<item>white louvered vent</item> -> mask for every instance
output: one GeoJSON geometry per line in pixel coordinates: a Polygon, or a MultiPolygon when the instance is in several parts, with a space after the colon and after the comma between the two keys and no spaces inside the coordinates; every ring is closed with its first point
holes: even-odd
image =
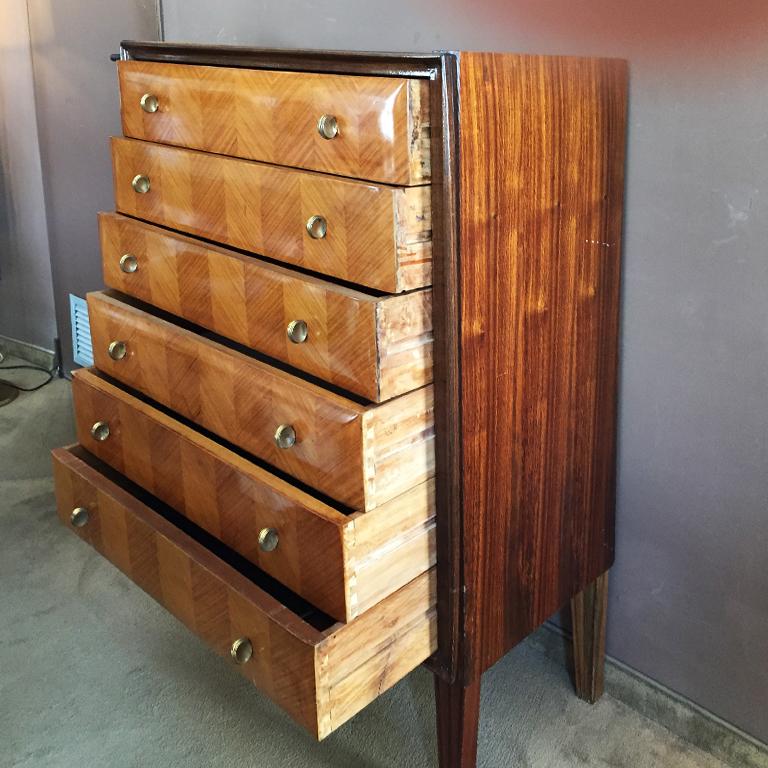
{"type": "Polygon", "coordinates": [[[73,357],[76,364],[83,366],[92,366],[94,362],[87,302],[83,299],[70,294],[71,325],[72,329],[73,357]]]}

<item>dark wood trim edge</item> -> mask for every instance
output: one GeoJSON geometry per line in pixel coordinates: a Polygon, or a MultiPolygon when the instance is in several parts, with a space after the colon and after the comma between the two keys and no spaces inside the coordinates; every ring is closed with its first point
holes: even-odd
{"type": "Polygon", "coordinates": [[[462,483],[460,363],[460,334],[459,277],[460,273],[458,191],[458,151],[459,55],[444,54],[433,86],[431,99],[433,160],[432,164],[433,246],[433,303],[436,466],[438,617],[438,651],[433,663],[433,670],[449,683],[456,681],[460,675],[464,608],[462,483]]]}
{"type": "Polygon", "coordinates": [[[320,50],[289,50],[221,45],[207,45],[125,40],[120,43],[122,59],[157,61],[169,63],[300,71],[377,76],[432,78],[441,65],[443,53],[405,53],[332,51],[320,50]]]}

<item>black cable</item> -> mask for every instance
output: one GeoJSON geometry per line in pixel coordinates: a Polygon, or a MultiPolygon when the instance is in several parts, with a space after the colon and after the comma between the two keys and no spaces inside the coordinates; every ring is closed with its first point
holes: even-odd
{"type": "Polygon", "coordinates": [[[50,370],[40,367],[32,365],[20,365],[0,366],[0,372],[6,370],[33,370],[47,374],[48,378],[40,384],[34,387],[23,387],[13,382],[4,379],[0,379],[0,383],[5,384],[21,392],[33,392],[38,390],[50,383],[54,379],[55,368],[50,370]]]}

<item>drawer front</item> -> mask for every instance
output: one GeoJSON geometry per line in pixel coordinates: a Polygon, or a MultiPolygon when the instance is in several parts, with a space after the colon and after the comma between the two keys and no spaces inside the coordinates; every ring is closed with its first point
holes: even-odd
{"type": "Polygon", "coordinates": [[[354,510],[367,510],[402,493],[434,474],[432,397],[420,389],[380,406],[365,406],[279,370],[263,362],[130,305],[105,292],[88,295],[90,326],[97,368],[354,510]],[[291,446],[290,433],[296,438],[291,446]]]}
{"type": "Polygon", "coordinates": [[[241,456],[132,395],[89,370],[79,370],[72,377],[78,441],[88,451],[149,492],[326,613],[341,621],[348,621],[434,565],[434,501],[432,484],[422,485],[371,512],[360,515],[347,515],[272,475],[241,456]],[[95,424],[106,425],[108,433],[99,433],[100,440],[93,435],[95,424]]]}
{"type": "Polygon", "coordinates": [[[386,292],[399,292],[431,284],[431,218],[428,187],[394,188],[129,139],[114,138],[112,144],[115,199],[118,211],[300,267],[386,292]]]}
{"type": "Polygon", "coordinates": [[[256,584],[257,572],[249,578],[130,493],[119,478],[105,476],[82,449],[57,449],[53,454],[58,514],[63,523],[115,565],[318,738],[326,736],[431,655],[436,650],[435,584],[433,571],[426,573],[349,625],[334,624],[305,606],[302,619],[285,601],[256,584]],[[235,662],[232,650],[239,639],[240,665],[235,662]]]}
{"type": "Polygon", "coordinates": [[[123,131],[126,136],[318,171],[400,185],[421,184],[429,179],[429,122],[428,83],[423,80],[266,71],[132,61],[118,63],[123,131]]]}
{"type": "Polygon", "coordinates": [[[99,214],[103,270],[106,284],[314,375],[377,403],[429,383],[432,377],[432,343],[431,290],[416,291],[399,297],[378,298],[235,252],[220,248],[117,214],[99,214]]]}

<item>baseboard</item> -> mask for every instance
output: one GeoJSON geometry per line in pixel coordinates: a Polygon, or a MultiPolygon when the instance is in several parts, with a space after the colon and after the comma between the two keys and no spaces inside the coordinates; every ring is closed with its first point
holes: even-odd
{"type": "Polygon", "coordinates": [[[37,366],[44,368],[49,371],[53,369],[56,361],[54,352],[35,345],[0,335],[0,352],[7,357],[16,357],[37,366]]]}
{"type": "MultiPolygon", "coordinates": [[[[664,727],[672,733],[735,768],[768,768],[768,746],[700,706],[613,658],[606,657],[605,690],[612,697],[664,727]]],[[[528,639],[530,643],[558,663],[565,665],[570,664],[571,642],[569,634],[557,626],[548,622],[528,639]]]]}

